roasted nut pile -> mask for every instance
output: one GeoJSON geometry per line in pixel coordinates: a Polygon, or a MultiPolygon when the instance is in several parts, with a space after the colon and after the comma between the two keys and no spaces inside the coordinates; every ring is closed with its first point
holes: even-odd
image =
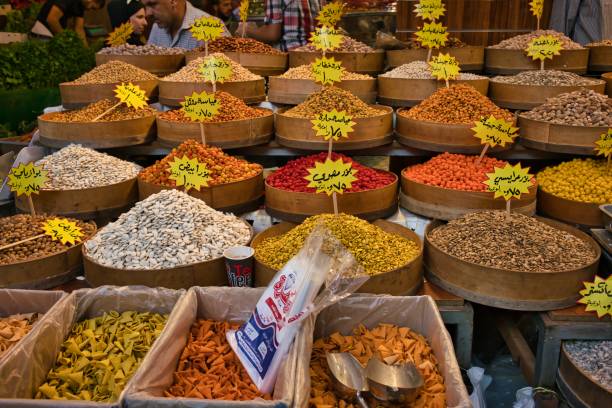
{"type": "Polygon", "coordinates": [[[487,187],[483,182],[488,179],[487,173],[493,173],[494,167],[503,168],[507,162],[490,157],[484,156],[480,163],[476,164],[479,156],[469,156],[458,154],[452,154],[447,152],[436,156],[424,163],[415,165],[407,168],[403,171],[403,176],[415,182],[431,185],[443,188],[460,190],[465,191],[477,191],[482,192],[487,191],[487,187]]]}
{"type": "MultiPolygon", "coordinates": [[[[295,79],[306,79],[315,80],[311,65],[302,65],[300,66],[291,68],[280,76],[280,78],[295,79]]],[[[372,77],[368,75],[361,74],[350,72],[343,68],[342,70],[341,80],[363,80],[372,79],[372,77]]]]}
{"type": "Polygon", "coordinates": [[[239,325],[209,320],[199,319],[192,326],[187,345],[181,355],[174,377],[173,385],[163,393],[167,397],[192,398],[241,401],[253,400],[257,398],[272,399],[268,394],[262,395],[252,381],[240,361],[231,348],[226,338],[226,331],[238,329],[239,325]]]}
{"type": "Polygon", "coordinates": [[[106,47],[99,51],[99,54],[106,55],[176,55],[183,54],[188,50],[176,47],[173,48],[157,46],[158,45],[148,44],[140,46],[128,44],[124,44],[116,47],[106,47]]]}
{"type": "Polygon", "coordinates": [[[284,112],[283,115],[294,117],[312,119],[316,118],[319,113],[332,110],[343,111],[355,118],[362,118],[386,114],[386,110],[371,107],[350,92],[346,90],[331,86],[332,87],[325,87],[321,90],[312,94],[302,103],[284,112]]]}
{"type": "Polygon", "coordinates": [[[601,80],[583,77],[571,72],[552,70],[534,70],[532,71],[524,71],[518,74],[510,76],[496,76],[490,80],[494,82],[522,85],[556,86],[583,86],[594,85],[604,82],[601,80]]]}
{"type": "MultiPolygon", "coordinates": [[[[365,44],[352,38],[344,35],[342,41],[339,47],[335,49],[327,52],[341,52],[364,53],[375,52],[376,50],[365,44]]],[[[295,48],[291,51],[322,52],[316,49],[311,43],[295,48]]]]}
{"type": "Polygon", "coordinates": [[[152,345],[161,333],[168,319],[168,315],[145,312],[126,311],[122,313],[111,311],[102,316],[81,321],[73,326],[56,359],[55,365],[48,374],[46,382],[39,387],[35,399],[74,400],[81,400],[101,402],[112,402],[117,400],[126,384],[137,370],[152,345]]]}
{"type": "MultiPolygon", "coordinates": [[[[97,117],[115,105],[117,102],[110,99],[103,99],[88,105],[80,109],[46,114],[41,117],[42,119],[55,122],[65,122],[69,123],[78,122],[91,122],[97,117]]],[[[136,109],[122,104],[106,114],[96,122],[107,122],[136,119],[154,115],[158,112],[149,106],[140,109],[136,109]]]]}
{"type": "Polygon", "coordinates": [[[509,220],[505,211],[485,211],[471,213],[436,228],[428,234],[428,238],[431,243],[443,251],[462,260],[484,266],[522,272],[560,272],[584,267],[594,261],[596,257],[595,252],[588,243],[569,233],[555,228],[534,218],[516,213],[511,213],[509,220]]]}
{"type": "Polygon", "coordinates": [[[564,341],[564,347],[572,362],[588,374],[588,375],[609,392],[612,392],[612,359],[612,340],[599,341],[564,341]]]}
{"type": "Polygon", "coordinates": [[[158,77],[133,65],[120,61],[110,61],[94,68],[73,81],[69,84],[77,84],[81,85],[86,84],[108,84],[126,82],[157,80],[158,77]]]}
{"type": "MultiPolygon", "coordinates": [[[[239,99],[228,93],[221,91],[217,91],[214,96],[220,101],[220,107],[216,115],[205,123],[215,123],[256,118],[265,116],[272,115],[271,111],[263,108],[251,107],[245,104],[243,100],[239,99]]],[[[179,122],[193,122],[190,118],[185,116],[181,109],[164,112],[159,114],[160,119],[179,122]]]]}
{"type": "Polygon", "coordinates": [[[417,399],[410,407],[417,408],[446,408],[446,389],[443,376],[440,371],[435,353],[428,343],[426,338],[407,327],[400,327],[390,324],[382,323],[370,331],[362,323],[354,330],[353,335],[344,336],[337,332],[327,338],[317,339],[314,343],[310,363],[311,391],[310,405],[318,408],[331,407],[357,408],[352,402],[339,399],[334,393],[333,378],[327,364],[326,353],[343,352],[350,352],[365,367],[370,359],[376,358],[391,366],[403,363],[413,363],[422,375],[424,382],[424,386],[417,399]]]}
{"type": "Polygon", "coordinates": [[[39,313],[29,313],[27,314],[18,314],[5,317],[0,317],[0,357],[11,348],[17,344],[20,340],[28,334],[39,317],[39,313]]]}
{"type": "MultiPolygon", "coordinates": [[[[220,37],[208,43],[208,53],[238,52],[245,53],[268,54],[276,55],[283,54],[283,52],[269,45],[251,38],[231,37],[220,37]]],[[[199,46],[196,51],[205,52],[205,47],[203,46],[199,46]]]]}
{"type": "MultiPolygon", "coordinates": [[[[429,64],[424,61],[413,61],[413,62],[399,66],[392,70],[381,75],[379,77],[392,78],[417,79],[435,79],[431,74],[431,70],[429,64]]],[[[468,73],[460,72],[458,80],[469,80],[486,79],[486,77],[484,76],[468,73]]]]}
{"type": "MultiPolygon", "coordinates": [[[[6,249],[0,251],[0,265],[2,265],[31,260],[47,256],[67,250],[69,246],[62,244],[59,240],[54,242],[50,236],[46,235],[37,239],[6,249]]],[[[0,246],[2,246],[20,241],[44,233],[42,226],[44,221],[51,217],[39,215],[34,217],[24,214],[20,214],[7,217],[0,218],[0,246]]],[[[95,230],[94,224],[72,219],[68,220],[76,222],[78,227],[80,227],[84,235],[81,239],[85,240],[92,235],[95,230]]]]}
{"type": "Polygon", "coordinates": [[[504,40],[497,44],[490,47],[496,49],[519,49],[523,50],[527,48],[530,41],[540,36],[549,35],[559,38],[562,43],[563,49],[582,49],[583,47],[579,44],[573,41],[568,37],[561,33],[554,30],[537,30],[530,33],[520,35],[504,40]]]}
{"type": "Polygon", "coordinates": [[[214,57],[221,59],[231,65],[232,69],[232,75],[226,82],[246,81],[257,80],[261,79],[262,77],[253,73],[227,57],[221,53],[213,53],[206,57],[197,58],[178,71],[163,78],[162,81],[191,82],[205,82],[201,74],[200,69],[203,62],[207,59],[214,57]]]}
{"type": "Polygon", "coordinates": [[[488,117],[491,115],[498,119],[504,119],[507,121],[514,121],[514,115],[506,110],[498,107],[488,98],[480,93],[474,88],[468,85],[462,84],[450,85],[450,88],[440,88],[435,92],[416,106],[410,109],[401,109],[398,113],[403,116],[416,120],[436,122],[439,123],[472,125],[483,117],[488,117]]]}
{"type": "Polygon", "coordinates": [[[612,46],[612,39],[605,39],[604,40],[597,42],[593,42],[586,45],[590,47],[607,46],[612,46]]]}
{"type": "MultiPolygon", "coordinates": [[[[467,46],[467,44],[463,42],[459,39],[455,37],[449,37],[447,43],[447,44],[443,47],[441,52],[445,52],[444,48],[461,48],[467,46]]],[[[423,47],[421,43],[415,39],[411,39],[402,43],[407,46],[408,49],[425,49],[428,47],[423,47]]]]}
{"type": "Polygon", "coordinates": [[[323,223],[346,248],[364,268],[366,273],[373,275],[388,272],[406,264],[415,258],[419,252],[418,244],[401,236],[389,233],[376,226],[356,217],[345,214],[340,214],[336,216],[332,214],[323,214],[307,218],[303,223],[284,234],[264,239],[255,249],[255,256],[257,260],[274,269],[280,269],[294,256],[299,252],[308,236],[319,222],[323,223]]]}
{"type": "Polygon", "coordinates": [[[574,160],[562,163],[556,166],[547,167],[536,175],[540,187],[543,191],[562,198],[574,201],[598,204],[612,203],[612,170],[609,169],[605,160],[581,159],[574,159],[574,160]]]}
{"type": "MultiPolygon", "coordinates": [[[[266,183],[271,186],[277,188],[290,191],[315,193],[317,189],[307,186],[310,182],[304,178],[309,175],[308,169],[314,167],[316,162],[324,163],[327,157],[327,152],[322,152],[318,154],[300,158],[290,161],[266,178],[266,183]]],[[[352,163],[352,168],[357,171],[356,176],[358,180],[352,183],[351,189],[344,190],[346,193],[351,192],[357,192],[375,189],[382,188],[393,183],[396,179],[393,174],[380,170],[369,168],[359,163],[344,155],[333,152],[332,159],[336,161],[341,158],[344,163],[352,163]]]]}
{"type": "Polygon", "coordinates": [[[569,93],[564,93],[552,98],[548,98],[545,103],[527,112],[520,114],[529,119],[543,121],[556,124],[579,126],[607,127],[612,126],[612,99],[592,90],[583,89],[569,93]]]}
{"type": "Polygon", "coordinates": [[[250,241],[251,232],[247,224],[231,214],[224,214],[209,207],[201,200],[192,197],[178,190],[170,189],[150,196],[146,199],[137,203],[131,210],[121,215],[117,221],[109,224],[103,228],[90,240],[85,243],[86,252],[94,261],[105,266],[120,269],[164,269],[220,258],[227,247],[238,245],[245,245],[250,241]]]}
{"type": "Polygon", "coordinates": [[[139,178],[147,182],[172,187],[176,186],[176,182],[168,177],[171,175],[169,168],[169,163],[174,161],[175,158],[182,158],[186,156],[190,159],[196,158],[200,163],[204,163],[210,172],[211,179],[207,183],[212,186],[244,180],[253,177],[262,172],[262,166],[255,163],[250,163],[245,160],[241,159],[225,154],[220,148],[205,146],[198,142],[193,140],[187,140],[177,147],[173,149],[168,155],[151,166],[147,167],[139,174],[139,178]]]}
{"type": "Polygon", "coordinates": [[[98,152],[92,149],[85,148],[77,144],[72,144],[40,160],[35,164],[42,165],[48,172],[48,180],[43,189],[52,190],[69,190],[99,187],[115,184],[136,177],[143,168],[139,165],[116,158],[107,154],[98,152]]]}

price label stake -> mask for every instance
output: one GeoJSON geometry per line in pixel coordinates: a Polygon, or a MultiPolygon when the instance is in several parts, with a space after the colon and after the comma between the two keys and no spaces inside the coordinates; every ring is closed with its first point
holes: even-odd
{"type": "Polygon", "coordinates": [[[460,74],[460,69],[459,64],[455,58],[449,54],[440,54],[433,57],[429,62],[432,77],[433,76],[439,80],[444,80],[448,89],[449,86],[449,80],[458,78],[460,74]]]}
{"type": "Polygon", "coordinates": [[[485,145],[477,162],[478,165],[486,153],[489,147],[493,148],[498,145],[504,147],[508,143],[513,143],[519,129],[513,126],[513,124],[502,119],[497,119],[492,115],[487,118],[484,117],[475,122],[475,127],[470,129],[474,132],[475,137],[481,140],[481,144],[485,145]]]}
{"type": "Polygon", "coordinates": [[[242,38],[246,37],[245,36],[246,27],[246,23],[248,19],[248,13],[250,4],[250,0],[241,0],[239,10],[240,21],[243,23],[241,33],[242,38]]]}
{"type": "Polygon", "coordinates": [[[110,33],[106,40],[106,42],[109,46],[114,47],[119,46],[125,44],[133,33],[133,27],[131,23],[127,22],[117,27],[114,31],[110,33]]]}
{"type": "Polygon", "coordinates": [[[446,27],[443,26],[442,23],[430,22],[432,23],[424,23],[422,29],[416,32],[416,38],[419,43],[424,47],[430,48],[429,49],[427,58],[428,62],[431,57],[431,52],[433,48],[437,49],[445,46],[448,40],[448,34],[446,27]]]}
{"type": "Polygon", "coordinates": [[[184,102],[181,102],[181,110],[185,116],[191,120],[199,123],[201,137],[203,145],[206,145],[206,141],[203,122],[211,120],[218,112],[221,107],[221,102],[213,93],[209,94],[204,91],[199,94],[195,92],[190,96],[186,96],[184,102]]]}
{"type": "Polygon", "coordinates": [[[533,0],[529,2],[530,10],[537,20],[537,28],[535,29],[539,30],[540,28],[540,21],[543,13],[544,1],[545,0],[533,0]]]}
{"type": "Polygon", "coordinates": [[[335,27],[341,19],[344,12],[344,4],[340,1],[333,1],[335,2],[329,3],[322,8],[316,18],[320,26],[335,27]]]}
{"type": "Polygon", "coordinates": [[[49,219],[43,224],[43,230],[45,231],[45,235],[49,235],[55,241],[59,240],[62,244],[66,245],[67,244],[74,245],[82,240],[83,234],[81,229],[76,223],[64,218],[55,218],[49,219]]]}
{"type": "Polygon", "coordinates": [[[324,55],[326,51],[330,51],[339,47],[342,42],[344,37],[339,31],[334,28],[324,26],[322,27],[316,28],[313,34],[310,39],[311,44],[318,50],[321,50],[324,55]]]}
{"type": "Polygon", "coordinates": [[[114,91],[116,98],[120,101],[95,118],[94,118],[92,122],[96,122],[100,119],[123,103],[127,106],[138,110],[146,107],[148,98],[145,91],[138,86],[131,83],[127,84],[123,83],[117,86],[114,91]]]}
{"type": "Polygon", "coordinates": [[[602,155],[607,158],[607,168],[609,171],[611,167],[612,151],[612,128],[608,128],[608,131],[600,135],[600,139],[595,142],[596,145],[595,150],[597,155],[602,155]]]}
{"type": "Polygon", "coordinates": [[[560,55],[560,51],[563,49],[561,40],[558,38],[551,35],[542,35],[530,41],[526,50],[528,54],[534,61],[540,59],[540,69],[544,70],[544,61],[548,59],[552,60],[554,55],[560,55]]]}
{"type": "Polygon", "coordinates": [[[304,178],[310,182],[307,186],[315,188],[317,193],[326,193],[328,196],[332,194],[334,209],[334,213],[338,214],[336,193],[342,194],[347,189],[352,188],[352,183],[358,179],[354,176],[358,171],[352,168],[352,163],[344,163],[341,158],[335,161],[328,157],[324,163],[319,162],[315,162],[315,167],[308,169],[309,175],[304,178]]]}
{"type": "Polygon", "coordinates": [[[26,164],[20,163],[19,166],[12,168],[8,175],[8,179],[7,183],[12,191],[18,195],[16,196],[26,195],[30,212],[32,216],[36,215],[32,199],[32,194],[39,194],[40,190],[48,180],[47,176],[48,172],[41,166],[36,166],[32,161],[26,164]]]}
{"type": "Polygon", "coordinates": [[[415,5],[415,9],[414,11],[419,18],[426,20],[435,21],[439,19],[445,12],[445,7],[441,0],[421,0],[415,5]]]}
{"type": "Polygon", "coordinates": [[[336,61],[333,57],[329,58],[323,57],[321,58],[316,58],[314,63],[311,65],[313,74],[316,82],[325,85],[333,85],[334,82],[340,82],[342,77],[343,71],[342,63],[340,61],[336,61]]]}
{"type": "Polygon", "coordinates": [[[211,172],[207,168],[205,163],[201,163],[195,158],[190,160],[186,155],[181,158],[175,157],[173,162],[170,163],[169,168],[170,174],[169,179],[176,181],[176,186],[183,186],[186,192],[193,188],[200,192],[201,186],[208,187],[208,182],[211,178],[211,172]]]}
{"type": "Polygon", "coordinates": [[[223,35],[224,27],[224,23],[219,19],[215,17],[202,17],[195,20],[194,21],[190,28],[192,35],[196,40],[204,42],[205,48],[205,55],[208,56],[208,42],[216,39],[223,35]]]}
{"type": "Polygon", "coordinates": [[[577,301],[578,303],[586,305],[586,311],[593,311],[597,313],[598,318],[604,317],[607,313],[612,317],[612,275],[605,280],[596,275],[593,282],[583,282],[585,288],[578,293],[583,297],[577,301]]]}
{"type": "Polygon", "coordinates": [[[522,168],[519,163],[514,166],[508,164],[503,168],[494,167],[494,173],[487,173],[488,179],[482,183],[488,186],[488,191],[494,192],[494,198],[503,197],[506,201],[507,216],[510,212],[510,203],[512,198],[520,199],[521,194],[528,193],[532,183],[533,175],[529,173],[529,167],[522,168]]]}
{"type": "Polygon", "coordinates": [[[222,83],[227,80],[231,78],[232,74],[232,68],[231,64],[227,61],[223,59],[215,57],[207,57],[201,65],[200,68],[200,73],[204,80],[212,83],[213,93],[217,92],[216,91],[216,83],[218,82],[222,83]]]}

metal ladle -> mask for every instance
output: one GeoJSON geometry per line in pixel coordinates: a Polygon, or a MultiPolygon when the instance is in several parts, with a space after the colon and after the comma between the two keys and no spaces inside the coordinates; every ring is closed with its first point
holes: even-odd
{"type": "Polygon", "coordinates": [[[340,398],[353,401],[356,400],[362,408],[369,408],[361,393],[368,391],[368,385],[363,368],[357,359],[351,354],[347,352],[341,353],[327,353],[326,356],[328,366],[332,374],[335,391],[340,398]]]}

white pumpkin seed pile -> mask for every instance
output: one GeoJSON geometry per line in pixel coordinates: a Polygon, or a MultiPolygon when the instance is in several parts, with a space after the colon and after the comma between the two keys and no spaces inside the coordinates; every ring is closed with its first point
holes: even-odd
{"type": "Polygon", "coordinates": [[[72,144],[40,160],[35,164],[42,165],[48,172],[48,180],[43,189],[56,190],[68,190],[100,187],[119,183],[135,177],[143,169],[139,165],[87,148],[77,144],[72,144]]]}
{"type": "Polygon", "coordinates": [[[117,221],[109,224],[103,228],[91,239],[85,243],[86,253],[97,262],[105,266],[120,269],[164,269],[220,258],[226,248],[237,245],[246,245],[250,239],[250,229],[243,221],[231,214],[224,214],[209,207],[202,201],[177,190],[165,190],[139,202],[129,211],[121,215],[117,221]]]}
{"type": "Polygon", "coordinates": [[[573,362],[590,376],[603,387],[612,392],[612,341],[606,340],[604,341],[570,341],[564,342],[566,350],[573,362]]]}

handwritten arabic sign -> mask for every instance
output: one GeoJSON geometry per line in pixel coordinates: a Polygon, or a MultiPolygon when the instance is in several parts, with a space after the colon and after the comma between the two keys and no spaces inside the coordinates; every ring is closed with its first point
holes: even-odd
{"type": "Polygon", "coordinates": [[[209,120],[215,116],[222,105],[213,93],[209,94],[204,91],[199,94],[195,92],[190,96],[185,97],[185,101],[180,103],[182,107],[181,109],[185,116],[186,116],[193,121],[203,122],[209,120]]]}
{"type": "Polygon", "coordinates": [[[187,192],[192,188],[194,188],[199,191],[202,186],[208,187],[208,182],[210,179],[211,172],[209,171],[204,163],[200,163],[196,158],[190,160],[186,155],[181,158],[175,157],[173,162],[170,163],[169,168],[170,174],[169,179],[176,181],[176,186],[183,186],[187,192]]]}
{"type": "Polygon", "coordinates": [[[48,235],[55,241],[59,240],[62,244],[66,245],[68,243],[74,245],[82,240],[81,237],[84,235],[80,227],[78,227],[76,223],[64,218],[52,218],[54,219],[49,219],[42,225],[46,235],[48,235]]]}
{"type": "Polygon", "coordinates": [[[583,297],[577,302],[586,305],[586,311],[596,311],[598,318],[604,317],[607,313],[612,316],[612,275],[605,280],[598,276],[595,276],[594,282],[583,282],[586,289],[584,289],[579,292],[583,297]]]}
{"type": "Polygon", "coordinates": [[[232,67],[230,63],[220,58],[210,56],[206,58],[200,67],[200,72],[202,76],[205,81],[214,82],[218,82],[222,83],[232,77],[232,67]]]}
{"type": "Polygon", "coordinates": [[[433,57],[429,63],[432,76],[439,80],[449,80],[458,78],[460,70],[459,64],[455,58],[449,54],[440,54],[433,57]]]}
{"type": "Polygon", "coordinates": [[[312,124],[317,136],[322,136],[325,140],[329,140],[331,137],[335,141],[339,140],[340,137],[348,138],[348,134],[353,131],[352,125],[353,127],[356,123],[352,121],[352,116],[348,115],[344,110],[339,112],[334,109],[330,111],[325,111],[318,114],[316,119],[311,120],[312,124]]]}
{"type": "Polygon", "coordinates": [[[33,162],[31,162],[26,164],[20,163],[18,167],[12,168],[8,176],[8,181],[7,183],[10,187],[11,191],[15,192],[17,196],[22,195],[30,196],[32,193],[39,194],[40,189],[42,188],[48,179],[46,170],[44,170],[42,166],[35,166],[33,162]]]}
{"type": "Polygon", "coordinates": [[[308,187],[315,188],[317,193],[325,193],[330,196],[335,192],[342,194],[347,189],[351,188],[353,182],[357,180],[355,176],[357,170],[352,168],[352,163],[344,163],[341,158],[336,161],[329,158],[323,163],[319,162],[315,162],[315,167],[308,169],[309,175],[304,178],[309,181],[308,187]]]}
{"type": "Polygon", "coordinates": [[[528,56],[532,57],[533,61],[538,59],[542,61],[546,59],[551,59],[552,61],[554,55],[560,55],[560,51],[563,49],[561,40],[558,38],[551,35],[543,35],[545,36],[540,36],[530,41],[526,50],[528,56]]]}
{"type": "Polygon", "coordinates": [[[438,19],[443,15],[445,11],[445,7],[441,0],[420,0],[416,5],[414,10],[417,16],[425,20],[434,21],[438,19]]]}
{"type": "Polygon", "coordinates": [[[329,51],[339,47],[343,40],[343,35],[337,30],[330,27],[324,26],[319,28],[316,28],[314,33],[310,39],[311,44],[318,50],[325,51],[329,51]]]}
{"type": "Polygon", "coordinates": [[[544,4],[544,0],[533,0],[529,2],[530,10],[534,16],[538,19],[542,17],[543,10],[544,4]]]}
{"type": "Polygon", "coordinates": [[[341,1],[337,1],[328,4],[323,7],[316,18],[320,25],[329,27],[333,27],[340,21],[342,16],[344,12],[344,5],[341,1]]]}
{"type": "Polygon", "coordinates": [[[239,9],[239,13],[241,22],[246,22],[248,18],[248,13],[250,2],[249,0],[241,0],[240,6],[239,9]]]}
{"type": "Polygon", "coordinates": [[[121,102],[126,104],[128,107],[132,107],[136,109],[140,109],[147,106],[147,101],[146,92],[137,85],[134,85],[131,83],[118,85],[114,91],[117,97],[121,102]]]}
{"type": "Polygon", "coordinates": [[[340,82],[341,80],[343,69],[341,61],[337,61],[332,57],[330,58],[324,57],[320,58],[316,58],[314,63],[312,63],[312,71],[315,78],[315,82],[320,83],[323,85],[331,85],[335,82],[340,82]]]}
{"type": "Polygon", "coordinates": [[[482,183],[488,186],[488,190],[495,193],[494,198],[502,197],[506,200],[510,200],[512,198],[520,199],[522,193],[529,193],[529,187],[531,187],[533,175],[529,174],[529,167],[521,168],[520,163],[515,166],[508,164],[503,168],[494,167],[494,173],[487,173],[488,179],[482,183]]]}
{"type": "Polygon", "coordinates": [[[223,34],[224,27],[224,23],[220,19],[213,17],[202,17],[195,20],[190,28],[191,33],[194,38],[200,41],[211,41],[216,39],[223,34]]]}
{"type": "Polygon", "coordinates": [[[416,32],[417,41],[421,43],[423,47],[432,48],[439,48],[445,46],[448,40],[448,33],[446,28],[440,23],[431,22],[433,23],[425,23],[422,29],[416,32]]]}
{"type": "Polygon", "coordinates": [[[128,39],[129,39],[133,32],[133,28],[132,23],[128,22],[123,24],[118,27],[112,32],[111,32],[107,38],[106,43],[112,47],[121,45],[126,43],[128,39]]]}
{"type": "Polygon", "coordinates": [[[487,118],[482,118],[478,121],[475,122],[475,127],[470,129],[475,132],[475,137],[480,139],[482,144],[488,144],[490,147],[494,147],[498,145],[505,146],[506,143],[513,143],[514,139],[517,135],[518,128],[514,127],[513,124],[502,119],[497,119],[492,115],[487,118]]]}
{"type": "Polygon", "coordinates": [[[612,128],[608,128],[607,132],[600,135],[600,139],[595,142],[597,155],[603,155],[606,157],[612,156],[612,128]]]}

